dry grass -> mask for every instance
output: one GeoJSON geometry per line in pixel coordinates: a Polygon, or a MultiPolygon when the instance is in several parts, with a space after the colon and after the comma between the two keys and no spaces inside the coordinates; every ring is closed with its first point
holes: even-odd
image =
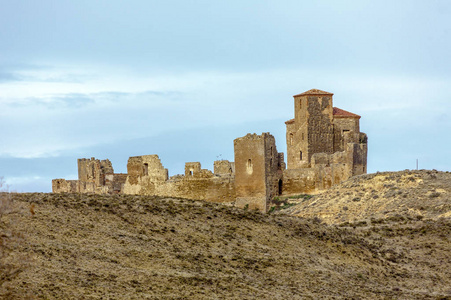
{"type": "Polygon", "coordinates": [[[12,196],[5,184],[3,177],[0,177],[0,297],[3,299],[14,299],[18,296],[8,284],[14,280],[27,266],[25,256],[20,254],[16,251],[19,245],[24,244],[24,239],[22,233],[17,228],[15,223],[16,221],[15,214],[19,213],[12,199],[12,196]]]}
{"type": "Polygon", "coordinates": [[[299,204],[283,211],[283,213],[305,217],[318,217],[328,224],[339,224],[345,222],[353,222],[365,220],[369,222],[373,219],[382,219],[400,216],[408,218],[423,218],[436,220],[451,217],[451,173],[432,170],[387,172],[363,175],[351,178],[343,183],[303,201],[299,201],[299,204]]]}
{"type": "Polygon", "coordinates": [[[12,194],[13,201],[26,213],[19,213],[14,228],[26,233],[28,243],[22,243],[14,250],[18,255],[30,255],[30,265],[9,282],[13,295],[32,295],[38,299],[304,299],[444,299],[451,297],[451,281],[450,242],[451,224],[448,219],[437,220],[397,218],[330,226],[317,221],[281,215],[266,215],[205,202],[138,196],[111,196],[64,194],[12,194]],[[30,204],[34,204],[34,216],[29,212],[30,204]]]}

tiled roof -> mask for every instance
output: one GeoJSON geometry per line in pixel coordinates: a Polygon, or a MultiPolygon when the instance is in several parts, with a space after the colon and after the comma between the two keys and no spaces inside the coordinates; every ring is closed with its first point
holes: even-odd
{"type": "Polygon", "coordinates": [[[307,91],[300,94],[295,95],[292,97],[307,95],[333,95],[333,93],[331,93],[317,89],[311,89],[307,91]]]}
{"type": "Polygon", "coordinates": [[[285,124],[291,124],[295,122],[295,119],[291,119],[287,121],[286,120],[285,124]]]}
{"type": "Polygon", "coordinates": [[[358,115],[336,107],[333,107],[333,113],[334,117],[339,118],[360,118],[362,117],[358,115]]]}

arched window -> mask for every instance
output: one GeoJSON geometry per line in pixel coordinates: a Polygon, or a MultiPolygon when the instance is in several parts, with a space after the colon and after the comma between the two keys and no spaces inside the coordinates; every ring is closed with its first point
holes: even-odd
{"type": "Polygon", "coordinates": [[[290,145],[293,145],[293,133],[290,133],[289,135],[289,139],[290,145]]]}
{"type": "Polygon", "coordinates": [[[248,159],[246,167],[246,171],[248,174],[252,174],[253,172],[252,160],[250,159],[248,159]]]}

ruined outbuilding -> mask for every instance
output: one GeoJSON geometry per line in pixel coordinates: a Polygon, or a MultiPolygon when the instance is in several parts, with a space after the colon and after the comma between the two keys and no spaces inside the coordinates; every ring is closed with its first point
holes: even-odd
{"type": "Polygon", "coordinates": [[[238,207],[267,211],[274,197],[316,192],[330,187],[356,175],[365,174],[367,170],[367,136],[360,131],[359,122],[360,116],[333,106],[333,93],[314,89],[294,96],[294,118],[286,121],[287,164],[282,153],[277,151],[275,138],[269,133],[250,134],[234,140],[235,161],[220,160],[214,162],[214,171],[202,169],[200,162],[186,162],[184,174],[169,177],[169,171],[165,169],[157,155],[147,155],[130,157],[127,164],[127,174],[114,173],[110,160],[86,159],[78,159],[79,180],[53,179],[52,188],[54,193],[69,192],[109,194],[117,193],[177,197],[224,203],[233,203],[238,207]]]}

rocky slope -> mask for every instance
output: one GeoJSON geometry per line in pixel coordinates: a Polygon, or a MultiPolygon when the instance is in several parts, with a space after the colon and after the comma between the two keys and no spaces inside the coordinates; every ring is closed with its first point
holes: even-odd
{"type": "MultiPolygon", "coordinates": [[[[451,295],[451,276],[450,245],[451,223],[449,218],[427,218],[427,211],[442,216],[442,209],[418,209],[425,217],[416,217],[417,213],[366,222],[345,223],[338,226],[321,223],[319,218],[307,219],[284,215],[267,215],[204,202],[136,196],[111,196],[60,194],[4,194],[0,196],[13,198],[12,209],[0,216],[1,242],[11,250],[0,258],[0,270],[20,270],[8,277],[0,276],[0,298],[7,299],[436,299],[449,299],[451,295]]],[[[414,180],[406,180],[417,186],[428,184],[413,175],[414,180]]],[[[435,192],[443,194],[428,199],[440,200],[444,193],[436,185],[435,192]]]]}
{"type": "Polygon", "coordinates": [[[398,172],[387,172],[363,175],[354,177],[326,191],[307,199],[300,200],[298,204],[281,212],[287,214],[309,218],[318,217],[328,224],[337,224],[345,222],[368,221],[401,216],[411,218],[425,218],[430,219],[451,218],[451,173],[426,170],[410,171],[406,170],[398,172]]]}

